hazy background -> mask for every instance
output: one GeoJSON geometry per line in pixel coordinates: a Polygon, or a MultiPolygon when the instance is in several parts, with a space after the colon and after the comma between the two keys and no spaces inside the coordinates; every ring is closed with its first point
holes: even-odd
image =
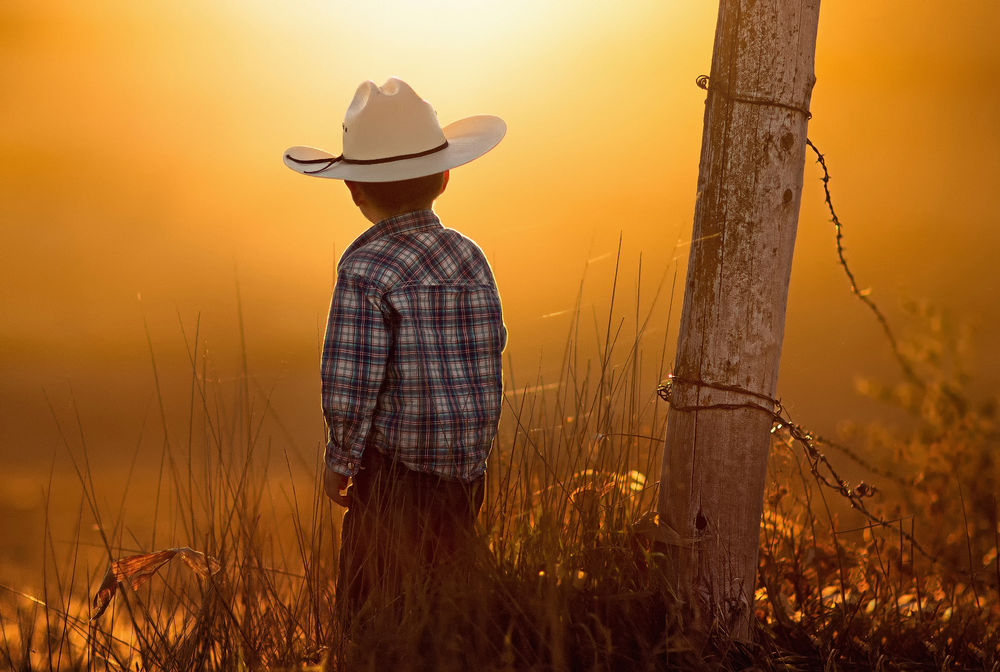
{"type": "MultiPolygon", "coordinates": [[[[400,76],[434,104],[443,123],[478,112],[501,115],[510,125],[506,140],[485,158],[457,170],[437,209],[445,222],[477,240],[495,266],[510,334],[509,354],[520,384],[554,371],[584,271],[583,324],[604,320],[619,234],[623,240],[620,306],[647,304],[661,278],[683,277],[692,222],[704,102],[694,78],[709,71],[717,5],[713,3],[640,0],[597,2],[437,0],[359,3],[333,1],[145,2],[4,0],[0,12],[0,451],[7,477],[0,481],[0,504],[8,516],[35,506],[51,469],[72,489],[72,473],[60,447],[56,421],[74,428],[74,399],[94,459],[139,455],[160,463],[150,343],[170,418],[184,425],[191,375],[181,327],[191,340],[198,320],[209,371],[224,387],[238,375],[241,348],[236,308],[242,305],[248,363],[258,404],[267,394],[284,427],[275,443],[311,461],[323,436],[318,401],[318,350],[337,256],[366,226],[339,182],[302,177],[282,166],[281,153],[289,145],[311,144],[339,152],[341,119],[359,81],[400,76]]],[[[809,137],[827,154],[852,268],[901,332],[911,323],[900,308],[906,300],[927,300],[973,330],[970,366],[979,390],[992,390],[1000,378],[996,253],[1000,239],[994,181],[1000,173],[999,3],[828,2],[821,12],[809,137]]],[[[832,434],[841,418],[873,419],[881,413],[852,390],[858,375],[891,382],[899,377],[875,320],[849,293],[835,250],[816,165],[809,153],[778,392],[799,422],[832,434]]],[[[656,360],[668,312],[661,301],[646,346],[656,360]]],[[[671,362],[681,292],[666,341],[671,362]]]]}

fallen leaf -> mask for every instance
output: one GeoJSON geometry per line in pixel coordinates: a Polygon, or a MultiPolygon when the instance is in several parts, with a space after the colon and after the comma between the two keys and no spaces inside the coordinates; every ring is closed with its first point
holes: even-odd
{"type": "Polygon", "coordinates": [[[106,611],[118,588],[118,584],[127,582],[134,591],[150,579],[159,569],[175,557],[179,556],[184,563],[198,575],[205,578],[220,571],[221,565],[216,559],[187,547],[178,547],[145,554],[138,554],[119,559],[112,562],[93,600],[95,612],[91,618],[92,623],[106,611]]]}

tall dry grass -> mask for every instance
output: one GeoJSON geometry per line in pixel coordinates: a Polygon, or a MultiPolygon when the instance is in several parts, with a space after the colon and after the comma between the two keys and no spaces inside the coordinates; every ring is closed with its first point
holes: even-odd
{"type": "MultiPolygon", "coordinates": [[[[882,492],[875,511],[885,522],[879,526],[852,513],[837,492],[815,481],[803,455],[785,431],[775,431],[761,543],[754,644],[740,644],[720,635],[705,644],[687,640],[666,575],[664,545],[672,541],[654,517],[666,406],[656,398],[656,383],[666,375],[667,331],[674,292],[665,292],[629,298],[630,314],[623,316],[615,272],[607,315],[600,320],[582,310],[582,288],[555,378],[536,375],[527,380],[509,366],[501,430],[489,470],[487,496],[480,520],[482,547],[470,576],[411,577],[400,610],[376,614],[366,629],[344,632],[333,617],[340,516],[318,486],[319,440],[311,466],[274,447],[263,429],[270,395],[254,385],[245,361],[236,386],[212,384],[198,328],[183,331],[191,366],[185,433],[164,433],[159,469],[147,494],[153,508],[141,532],[129,527],[124,493],[115,507],[100,491],[101,474],[91,466],[86,427],[77,418],[55,417],[78,477],[81,500],[76,540],[64,550],[45,521],[45,552],[36,593],[9,586],[0,598],[0,659],[14,669],[230,670],[326,667],[351,670],[968,669],[999,670],[997,481],[995,405],[972,403],[950,363],[957,343],[931,315],[927,337],[907,353],[925,375],[923,385],[867,388],[874,398],[904,408],[914,419],[906,433],[856,429],[851,452],[828,446],[830,460],[848,461],[862,453],[886,457],[861,460],[882,492]],[[205,555],[204,572],[173,559],[138,574],[119,564],[123,585],[98,618],[91,600],[113,560],[187,545],[205,555]],[[665,329],[650,362],[643,348],[652,326],[665,329]],[[93,524],[100,541],[97,556],[81,542],[81,531],[93,524]]],[[[165,429],[167,404],[157,379],[155,404],[165,429]]]]}

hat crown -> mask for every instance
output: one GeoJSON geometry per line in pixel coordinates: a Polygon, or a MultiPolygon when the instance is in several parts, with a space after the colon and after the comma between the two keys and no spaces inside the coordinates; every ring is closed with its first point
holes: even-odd
{"type": "Polygon", "coordinates": [[[446,140],[435,111],[429,103],[418,96],[408,84],[396,78],[390,78],[381,88],[371,81],[366,81],[359,86],[345,116],[343,127],[343,155],[346,159],[361,160],[381,159],[424,152],[442,145],[446,140]]]}

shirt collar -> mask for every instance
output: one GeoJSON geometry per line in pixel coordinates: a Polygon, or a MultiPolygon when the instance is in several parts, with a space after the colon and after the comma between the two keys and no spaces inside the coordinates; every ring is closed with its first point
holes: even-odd
{"type": "Polygon", "coordinates": [[[382,220],[365,231],[348,247],[343,256],[346,257],[356,250],[377,239],[393,235],[408,234],[413,234],[431,230],[443,228],[441,221],[432,209],[423,209],[399,214],[382,220]]]}

